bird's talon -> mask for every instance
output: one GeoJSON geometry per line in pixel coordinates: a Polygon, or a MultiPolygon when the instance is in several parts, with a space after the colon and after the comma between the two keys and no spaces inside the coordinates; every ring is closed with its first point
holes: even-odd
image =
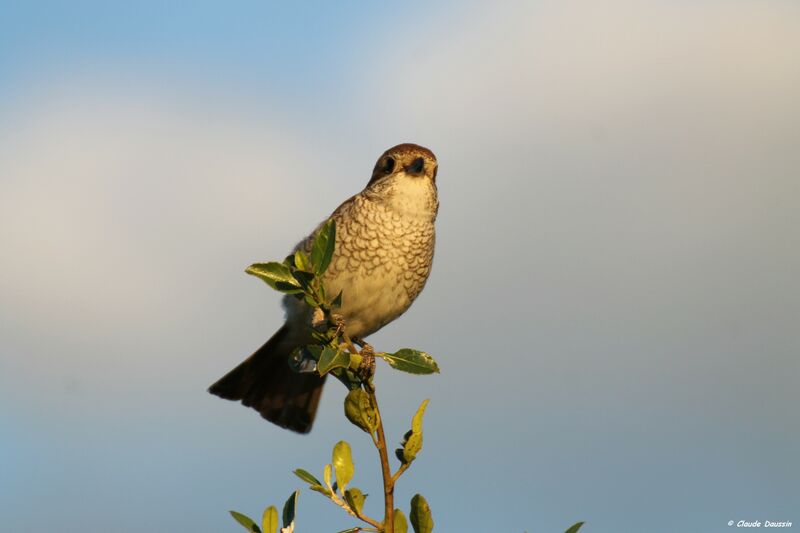
{"type": "Polygon", "coordinates": [[[331,317],[336,327],[336,336],[338,337],[345,329],[345,320],[342,315],[333,313],[331,317]]]}
{"type": "Polygon", "coordinates": [[[352,338],[353,342],[363,349],[367,349],[374,353],[374,351],[371,346],[367,342],[360,338],[356,337],[352,338]]]}
{"type": "Polygon", "coordinates": [[[358,370],[358,374],[362,381],[367,382],[371,380],[375,373],[376,365],[374,353],[371,347],[368,349],[362,349],[361,354],[362,360],[358,370]]]}

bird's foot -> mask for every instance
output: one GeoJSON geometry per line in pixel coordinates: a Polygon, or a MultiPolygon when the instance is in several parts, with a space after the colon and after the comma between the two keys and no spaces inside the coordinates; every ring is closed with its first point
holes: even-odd
{"type": "Polygon", "coordinates": [[[376,364],[373,347],[366,343],[356,341],[362,348],[360,355],[362,356],[362,360],[357,372],[362,381],[367,382],[371,380],[375,373],[376,368],[376,364]]]}
{"type": "Polygon", "coordinates": [[[335,337],[337,337],[345,331],[345,326],[346,326],[344,317],[340,314],[332,313],[331,317],[336,327],[335,337]]]}
{"type": "Polygon", "coordinates": [[[372,346],[361,338],[354,337],[352,340],[355,344],[362,348],[362,350],[369,350],[370,353],[374,354],[374,350],[372,346]]]}

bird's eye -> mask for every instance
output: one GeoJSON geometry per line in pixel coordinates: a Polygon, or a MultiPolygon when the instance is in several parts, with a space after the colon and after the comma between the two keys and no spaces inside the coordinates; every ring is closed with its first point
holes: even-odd
{"type": "Polygon", "coordinates": [[[394,170],[395,166],[395,159],[391,157],[387,157],[384,162],[383,168],[383,172],[386,174],[390,174],[394,170]]]}

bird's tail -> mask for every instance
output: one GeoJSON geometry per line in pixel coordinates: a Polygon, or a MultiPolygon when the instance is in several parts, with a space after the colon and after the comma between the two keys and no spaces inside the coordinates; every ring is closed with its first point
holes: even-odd
{"type": "Polygon", "coordinates": [[[266,419],[282,427],[301,433],[308,433],[312,426],[325,379],[314,373],[296,373],[288,365],[288,357],[297,345],[291,341],[288,326],[283,326],[265,344],[239,365],[211,386],[209,392],[223,398],[236,401],[240,400],[243,404],[256,410],[266,419]]]}

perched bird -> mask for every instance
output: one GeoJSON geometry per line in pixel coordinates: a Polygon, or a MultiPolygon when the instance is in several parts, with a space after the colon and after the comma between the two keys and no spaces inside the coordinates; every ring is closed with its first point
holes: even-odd
{"type": "MultiPolygon", "coordinates": [[[[342,307],[336,311],[343,317],[349,337],[361,339],[377,331],[406,311],[424,287],[431,269],[435,242],[434,224],[438,209],[436,179],[438,164],[432,151],[414,144],[400,144],[386,151],[378,160],[364,190],[342,203],[330,216],[337,223],[334,256],[322,279],[327,293],[334,295],[342,291],[342,307]]],[[[226,399],[238,401],[256,410],[267,420],[296,432],[307,433],[311,429],[325,379],[314,373],[298,373],[289,368],[288,359],[292,351],[311,342],[309,331],[312,311],[305,303],[291,296],[283,299],[286,310],[286,323],[256,352],[210,387],[209,392],[226,399]]],[[[318,228],[294,248],[307,251],[318,228]]]]}

